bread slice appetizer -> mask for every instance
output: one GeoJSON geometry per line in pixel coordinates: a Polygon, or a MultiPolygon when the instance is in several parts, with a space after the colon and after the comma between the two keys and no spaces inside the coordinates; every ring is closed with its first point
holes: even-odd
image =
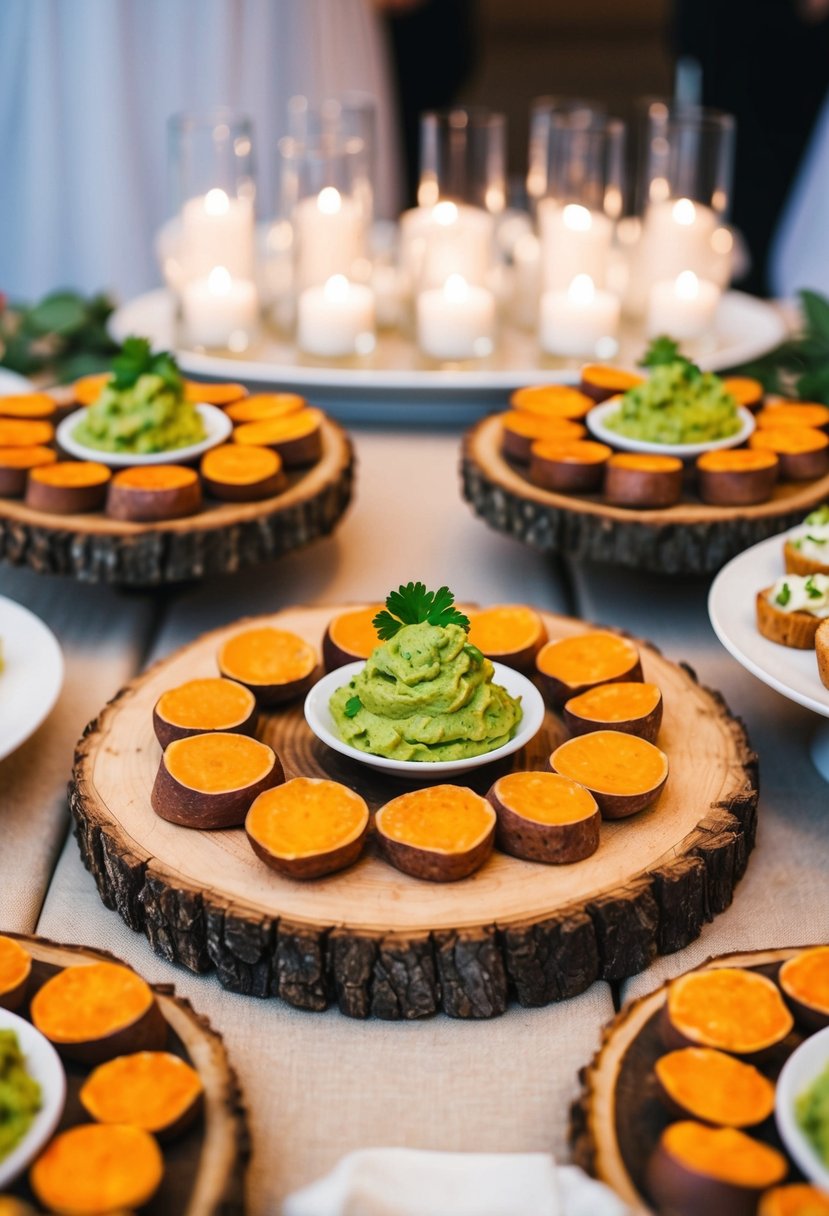
{"type": "Polygon", "coordinates": [[[187,379],[184,383],[185,398],[188,402],[209,404],[221,407],[228,407],[234,403],[248,396],[248,391],[242,384],[231,382],[208,383],[187,379]]]}
{"type": "Polygon", "coordinates": [[[822,403],[784,402],[769,404],[755,415],[756,427],[763,429],[771,429],[789,427],[825,429],[829,424],[829,408],[822,403]]]}
{"type": "Polygon", "coordinates": [[[396,797],[380,808],[375,819],[375,828],[383,854],[393,867],[417,879],[440,882],[455,881],[468,877],[483,865],[492,852],[496,825],[496,814],[487,800],[466,787],[451,785],[436,785],[415,790],[396,797]]]}
{"type": "Polygon", "coordinates": [[[185,827],[210,830],[241,826],[253,801],[265,790],[282,783],[284,774],[280,760],[268,745],[246,736],[229,732],[211,732],[178,739],[169,744],[162,756],[151,795],[152,808],[161,818],[185,827]]]}
{"type": "Polygon", "coordinates": [[[599,489],[603,481],[605,466],[613,451],[608,445],[590,440],[574,441],[553,440],[538,440],[531,445],[529,480],[542,488],[561,493],[591,493],[599,489]]]}
{"type": "Polygon", "coordinates": [[[29,1173],[30,1185],[39,1203],[50,1212],[74,1216],[100,1216],[104,1213],[124,1213],[140,1208],[150,1202],[161,1184],[164,1172],[164,1160],[154,1137],[135,1125],[79,1124],[56,1135],[35,1162],[29,1173]]]}
{"type": "Polygon", "coordinates": [[[815,649],[815,636],[821,620],[829,617],[829,575],[816,574],[808,576],[790,574],[782,576],[770,587],[762,589],[756,595],[756,617],[758,630],[763,636],[776,643],[798,649],[815,649]]]}
{"type": "Polygon", "coordinates": [[[764,388],[760,381],[750,377],[739,377],[734,376],[723,378],[723,386],[725,390],[739,405],[752,410],[760,409],[764,400],[764,388]]]}
{"type": "Polygon", "coordinates": [[[468,610],[470,624],[468,640],[488,658],[519,670],[531,670],[540,649],[547,641],[547,632],[543,620],[537,612],[529,606],[520,604],[493,605],[482,610],[468,610]]]}
{"type": "Polygon", "coordinates": [[[297,777],[258,796],[249,809],[245,822],[245,829],[249,843],[258,857],[274,870],[290,878],[302,880],[316,879],[340,870],[356,861],[362,850],[369,824],[369,809],[363,798],[348,787],[335,781],[315,778],[297,777]]]}
{"type": "Polygon", "coordinates": [[[42,463],[29,470],[25,491],[25,504],[33,509],[53,514],[66,515],[86,513],[98,510],[103,507],[112,478],[111,471],[101,463],[90,461],[60,461],[42,463]]]}
{"type": "Polygon", "coordinates": [[[797,1022],[810,1033],[829,1025],[829,946],[817,946],[800,951],[782,965],[778,974],[778,982],[786,1000],[797,1022]]]}
{"type": "Polygon", "coordinates": [[[48,393],[33,392],[24,394],[0,396],[0,418],[14,418],[28,420],[44,420],[53,422],[57,412],[57,406],[55,400],[48,393]]]}
{"type": "Polygon", "coordinates": [[[612,455],[605,465],[603,496],[609,504],[626,507],[652,509],[669,507],[677,503],[682,494],[683,471],[682,461],[677,457],[654,454],[621,452],[612,455]]]}
{"type": "Polygon", "coordinates": [[[549,762],[552,771],[568,777],[586,787],[597,801],[603,817],[607,819],[625,818],[654,804],[661,795],[668,777],[668,756],[653,744],[636,736],[612,730],[602,730],[575,737],[560,745],[551,754],[549,762]]]}
{"type": "Polygon", "coordinates": [[[237,502],[257,501],[275,496],[283,491],[287,483],[280,455],[270,448],[248,445],[225,444],[210,450],[202,458],[200,471],[206,493],[217,499],[237,502]]]}
{"type": "Polygon", "coordinates": [[[633,642],[619,634],[597,630],[577,634],[547,643],[539,652],[536,659],[536,669],[543,694],[551,705],[560,706],[573,697],[601,684],[622,681],[642,681],[642,671],[639,653],[633,642]]]}
{"type": "Polygon", "coordinates": [[[54,426],[51,421],[36,419],[11,418],[0,417],[0,448],[11,447],[27,447],[47,445],[54,441],[55,434],[54,426]]]}
{"type": "Polygon", "coordinates": [[[192,1124],[202,1108],[204,1088],[197,1070],[183,1059],[168,1052],[142,1051],[118,1057],[98,1066],[84,1081],[79,1096],[81,1104],[92,1120],[104,1124],[128,1124],[153,1134],[160,1140],[171,1140],[192,1124]]]}
{"type": "Polygon", "coordinates": [[[710,1047],[744,1058],[760,1058],[777,1046],[791,1033],[794,1022],[777,986],[770,978],[756,971],[733,967],[717,967],[688,972],[671,982],[661,1016],[660,1032],[665,1045],[671,1048],[690,1046],[710,1047]]]}
{"type": "Polygon", "coordinates": [[[599,685],[577,696],[570,698],[564,705],[562,713],[564,721],[571,733],[577,736],[609,729],[637,736],[655,744],[662,721],[663,705],[661,691],[656,685],[639,681],[621,681],[599,685]]]}
{"type": "Polygon", "coordinates": [[[829,622],[821,621],[815,634],[815,646],[819,676],[824,686],[829,690],[829,622]]]}
{"type": "Polygon", "coordinates": [[[557,383],[555,384],[527,386],[515,390],[510,397],[509,403],[512,410],[533,414],[539,417],[581,421],[595,404],[593,400],[579,390],[567,385],[557,383]]]}
{"type": "Polygon", "coordinates": [[[792,1183],[774,1187],[762,1194],[756,1212],[756,1216],[829,1216],[829,1194],[806,1183],[792,1183]]]}
{"type": "Polygon", "coordinates": [[[202,488],[198,474],[194,469],[178,465],[151,465],[125,468],[115,474],[110,484],[106,504],[106,514],[114,519],[131,522],[154,522],[185,517],[196,513],[202,508],[202,488]]]}
{"type": "Polygon", "coordinates": [[[621,395],[643,383],[644,377],[636,373],[608,365],[598,364],[586,364],[581,370],[579,387],[581,392],[590,398],[593,403],[598,404],[616,395],[621,395]]]}
{"type": "Polygon", "coordinates": [[[755,1067],[717,1049],[702,1047],[687,1047],[664,1054],[655,1061],[654,1070],[660,1098],[671,1113],[683,1118],[695,1119],[713,1126],[744,1128],[759,1125],[773,1113],[775,1104],[775,1085],[755,1067]]]}
{"type": "Polygon", "coordinates": [[[57,454],[54,449],[42,446],[0,448],[0,496],[14,498],[18,498],[24,495],[29,472],[33,469],[56,462],[57,454]]]}
{"type": "Polygon", "coordinates": [[[525,860],[547,864],[572,864],[590,856],[598,849],[601,817],[595,798],[584,787],[569,779],[550,772],[519,771],[508,774],[494,782],[486,796],[494,808],[497,818],[496,840],[499,848],[508,854],[525,860]]]}
{"type": "Polygon", "coordinates": [[[330,671],[349,663],[362,659],[367,659],[380,641],[373,620],[383,608],[383,604],[376,604],[363,608],[350,609],[332,618],[327,627],[323,638],[322,649],[323,660],[326,671],[330,671]]]}
{"type": "Polygon", "coordinates": [[[829,472],[829,436],[823,431],[808,427],[786,426],[782,427],[757,429],[749,438],[749,448],[777,453],[780,463],[780,476],[782,480],[796,481],[817,479],[829,472]]]}
{"type": "Polygon", "coordinates": [[[788,1173],[788,1162],[781,1152],[735,1128],[714,1128],[693,1120],[674,1122],[664,1129],[646,1167],[645,1178],[649,1193],[658,1210],[678,1216],[710,1216],[727,1213],[731,1216],[755,1216],[759,1198],[763,1191],[782,1181],[788,1173]]]}
{"type": "Polygon", "coordinates": [[[808,524],[808,522],[784,542],[784,560],[786,572],[806,576],[817,574],[829,575],[829,524],[823,523],[808,524]]]}
{"type": "Polygon", "coordinates": [[[231,439],[236,444],[262,446],[272,448],[278,452],[286,469],[310,465],[318,461],[322,453],[322,424],[325,417],[320,409],[308,407],[280,417],[273,417],[257,422],[243,423],[235,427],[231,439]]]}
{"type": "Polygon", "coordinates": [[[0,935],[0,1008],[13,1012],[21,1007],[24,1001],[32,967],[32,959],[27,950],[15,940],[4,935],[0,935]]]}
{"type": "Polygon", "coordinates": [[[255,696],[248,688],[235,681],[218,677],[208,677],[189,681],[165,692],[160,696],[153,709],[153,727],[162,750],[175,740],[199,734],[220,731],[254,736],[258,714],[255,696]]]}
{"type": "Polygon", "coordinates": [[[771,497],[779,474],[780,462],[777,453],[765,450],[740,448],[715,450],[700,455],[696,461],[697,489],[702,501],[714,505],[733,506],[752,505],[766,501],[771,497]]]}
{"type": "Polygon", "coordinates": [[[237,401],[227,407],[226,414],[236,424],[262,421],[267,419],[280,418],[299,412],[308,406],[307,400],[297,393],[283,392],[255,394],[237,401]]]}
{"type": "Polygon", "coordinates": [[[586,428],[580,423],[563,417],[547,416],[514,410],[501,414],[501,454],[517,463],[526,464],[530,462],[532,445],[539,440],[546,440],[566,442],[584,439],[587,434],[586,428]]]}
{"type": "Polygon", "coordinates": [[[104,961],[96,963],[72,965],[55,974],[42,985],[31,1001],[31,1018],[34,1025],[56,1048],[61,1055],[84,1064],[97,1064],[128,1052],[164,1049],[167,1037],[167,1026],[152,990],[144,980],[124,964],[104,961]]]}
{"type": "Polygon", "coordinates": [[[218,667],[224,677],[235,680],[251,690],[260,705],[269,706],[284,704],[305,694],[318,677],[318,656],[316,650],[302,638],[292,632],[269,627],[257,627],[234,634],[221,646],[217,656],[218,667]]]}

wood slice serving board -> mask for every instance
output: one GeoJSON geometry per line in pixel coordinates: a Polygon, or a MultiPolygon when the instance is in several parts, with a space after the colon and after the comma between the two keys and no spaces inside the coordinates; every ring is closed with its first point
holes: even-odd
{"type": "MultiPolygon", "coordinates": [[[[597,979],[617,980],[644,969],[657,953],[680,949],[697,935],[704,921],[728,906],[754,840],[757,795],[756,762],[742,727],[716,694],[699,686],[693,674],[642,643],[644,675],[662,688],[666,708],[660,743],[670,756],[671,774],[659,804],[627,820],[603,823],[599,851],[584,862],[565,866],[534,865],[497,852],[481,870],[462,882],[435,884],[410,878],[389,867],[370,846],[356,866],[309,884],[275,875],[255,857],[241,829],[205,833],[176,826],[155,816],[149,798],[161,754],[150,724],[153,705],[163,691],[196,676],[216,675],[216,649],[241,621],[183,647],[125,687],[89,727],[77,750],[70,796],[81,853],[105,903],[147,936],[159,953],[198,972],[215,967],[224,985],[259,996],[276,995],[297,1006],[318,1011],[334,999],[346,1015],[413,1018],[443,1010],[458,1017],[487,1017],[503,1013],[511,993],[524,1005],[539,1005],[578,994],[597,979]]],[[[287,775],[323,775],[351,784],[375,808],[408,786],[329,750],[311,734],[300,703],[265,717],[259,734],[279,752],[287,775]]],[[[483,792],[507,768],[542,769],[565,728],[549,711],[542,730],[529,746],[499,766],[486,766],[458,780],[483,792]]],[[[341,608],[315,606],[256,619],[299,633],[318,648],[328,622],[341,608]]],[[[570,636],[589,628],[579,620],[543,614],[551,638],[570,636]]]]}
{"type": "MultiPolygon", "coordinates": [[[[589,1173],[608,1184],[635,1212],[652,1212],[654,1208],[645,1184],[645,1167],[664,1127],[674,1118],[658,1099],[653,1069],[657,1058],[666,1051],[659,1032],[660,1015],[667,997],[668,983],[646,996],[630,1003],[605,1029],[601,1048],[582,1075],[583,1092],[571,1110],[571,1145],[576,1162],[589,1173]]],[[[762,951],[754,951],[717,956],[694,970],[726,966],[752,969],[774,979],[782,963],[805,947],[793,947],[762,951]]],[[[804,1039],[796,1028],[772,1054],[756,1065],[771,1079],[775,1080],[786,1058],[804,1039]]],[[[748,1134],[786,1152],[771,1121],[747,1130],[748,1134]]],[[[800,1174],[792,1164],[788,1181],[800,1180],[800,1174]]]]}
{"type": "Polygon", "coordinates": [[[353,477],[353,455],[350,440],[341,428],[326,418],[322,427],[323,453],[312,468],[288,473],[288,488],[276,497],[244,504],[209,500],[203,510],[192,516],[177,520],[139,524],[111,520],[101,513],[57,515],[34,510],[20,501],[0,498],[0,559],[45,573],[70,575],[82,581],[146,587],[222,574],[273,559],[331,532],[350,503],[353,477]]]}
{"type": "Polygon", "coordinates": [[[462,492],[477,514],[493,528],[539,548],[575,558],[607,562],[632,568],[669,574],[712,574],[743,549],[801,522],[809,511],[829,498],[829,475],[810,482],[781,482],[766,503],[744,507],[711,506],[690,498],[668,509],[640,510],[611,506],[596,496],[558,494],[535,486],[522,474],[521,467],[506,460],[500,453],[501,420],[494,414],[471,429],[464,438],[461,463],[462,492]]]}
{"type": "MultiPolygon", "coordinates": [[[[148,1216],[242,1216],[244,1172],[249,1152],[247,1126],[236,1077],[226,1055],[222,1039],[185,999],[176,997],[172,985],[152,985],[170,1032],[166,1049],[188,1061],[198,1072],[204,1087],[204,1111],[185,1133],[161,1145],[164,1158],[164,1178],[153,1200],[141,1210],[148,1216]]],[[[29,1001],[45,981],[65,967],[85,963],[120,960],[110,954],[74,945],[62,945],[40,938],[8,933],[32,955],[33,966],[26,1004],[18,1013],[29,1019],[29,1001]]],[[[67,1079],[67,1104],[58,1131],[90,1120],[80,1103],[79,1091],[91,1068],[64,1060],[67,1079]]],[[[10,1192],[32,1202],[24,1175],[10,1192]]]]}

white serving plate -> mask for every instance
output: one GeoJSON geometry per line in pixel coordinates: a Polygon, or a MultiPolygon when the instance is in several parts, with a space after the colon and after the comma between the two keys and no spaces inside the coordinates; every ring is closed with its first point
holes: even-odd
{"type": "Polygon", "coordinates": [[[82,444],[74,438],[72,432],[86,413],[85,407],[71,413],[57,426],[56,439],[61,449],[78,460],[94,461],[112,468],[144,466],[192,461],[207,451],[223,442],[232,432],[232,422],[223,410],[209,404],[195,404],[196,410],[202,419],[207,437],[199,443],[155,453],[143,454],[117,453],[103,451],[82,444]]]}
{"type": "Polygon", "coordinates": [[[31,1023],[16,1015],[0,1008],[0,1029],[14,1031],[26,1060],[28,1074],[41,1086],[42,1104],[25,1136],[10,1154],[0,1160],[0,1190],[11,1184],[43,1147],[55,1131],[63,1112],[66,1094],[66,1080],[63,1066],[53,1046],[31,1023]]]}
{"type": "Polygon", "coordinates": [[[0,368],[0,396],[3,396],[28,393],[35,391],[34,387],[31,382],[19,374],[4,368],[0,368]]]}
{"type": "Polygon", "coordinates": [[[516,671],[499,663],[493,663],[494,673],[493,682],[504,687],[512,697],[521,697],[522,719],[517,733],[509,742],[494,750],[475,757],[437,762],[400,761],[370,754],[353,747],[340,738],[328,707],[331,695],[364,668],[366,662],[359,660],[334,670],[317,682],[307,695],[304,706],[305,718],[312,732],[330,748],[358,762],[396,777],[426,781],[438,776],[455,776],[494,762],[512,754],[527,744],[538,732],[544,722],[545,708],[543,698],[531,681],[516,671]]]}
{"type": "Polygon", "coordinates": [[[739,446],[746,441],[755,428],[755,420],[750,411],[741,406],[736,407],[742,425],[738,431],[724,439],[692,444],[669,444],[643,441],[620,434],[605,425],[606,419],[618,411],[620,407],[619,399],[615,398],[596,406],[588,412],[585,420],[588,428],[595,437],[604,443],[617,449],[639,453],[649,453],[667,456],[675,456],[685,460],[692,459],[706,452],[739,446]]]}
{"type": "MultiPolygon", "coordinates": [[[[293,343],[268,336],[244,356],[217,354],[198,349],[176,348],[173,299],[164,288],[140,296],[119,308],[110,319],[109,330],[118,342],[133,334],[149,337],[155,349],[174,349],[182,370],[191,375],[222,380],[239,380],[262,389],[294,390],[306,394],[333,415],[347,421],[462,424],[503,406],[510,391],[525,384],[577,381],[581,360],[543,356],[534,334],[511,327],[504,328],[493,356],[476,363],[439,365],[422,357],[410,339],[398,333],[381,332],[373,355],[340,363],[301,357],[293,343]]],[[[780,311],[766,301],[732,290],[722,297],[710,350],[693,354],[702,369],[718,371],[752,360],[782,342],[787,328],[780,311]]],[[[629,325],[622,330],[617,361],[620,366],[634,366],[648,344],[639,326],[629,325]]]]}
{"type": "Polygon", "coordinates": [[[63,683],[64,667],[61,649],[51,630],[33,613],[11,599],[0,597],[0,638],[4,663],[0,676],[0,759],[6,757],[25,741],[47,717],[56,702],[63,683]]]}
{"type": "Polygon", "coordinates": [[[829,1167],[822,1162],[816,1151],[799,1126],[795,1114],[796,1099],[820,1076],[829,1065],[829,1027],[810,1036],[795,1050],[786,1062],[777,1081],[775,1104],[775,1119],[781,1137],[787,1150],[807,1179],[824,1191],[829,1192],[829,1167]]]}

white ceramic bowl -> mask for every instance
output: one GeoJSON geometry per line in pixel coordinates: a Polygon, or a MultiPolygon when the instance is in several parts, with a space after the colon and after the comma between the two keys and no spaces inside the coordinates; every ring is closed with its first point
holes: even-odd
{"type": "Polygon", "coordinates": [[[750,411],[740,405],[736,408],[741,421],[740,429],[734,434],[723,439],[694,444],[667,444],[642,441],[616,433],[605,425],[606,419],[620,409],[620,400],[617,396],[596,406],[588,412],[585,420],[588,428],[595,438],[616,449],[627,451],[675,456],[684,459],[690,459],[709,451],[739,446],[747,440],[755,428],[755,420],[750,411]]]}
{"type": "Polygon", "coordinates": [[[42,1105],[24,1137],[10,1154],[0,1159],[0,1190],[11,1184],[39,1152],[52,1135],[62,1116],[66,1095],[66,1079],[62,1064],[54,1048],[48,1040],[26,1020],[0,1008],[0,1029],[14,1031],[26,1060],[28,1074],[41,1086],[42,1105]]]}
{"type": "Polygon", "coordinates": [[[85,407],[67,416],[59,425],[56,432],[56,437],[59,447],[75,459],[96,461],[109,467],[116,468],[174,463],[191,461],[224,441],[232,432],[232,423],[223,410],[212,405],[201,403],[194,406],[204,423],[206,438],[200,443],[148,454],[112,453],[89,447],[77,441],[72,433],[87,411],[85,407]]]}
{"type": "Polygon", "coordinates": [[[810,1036],[791,1055],[781,1071],[776,1087],[775,1118],[780,1135],[787,1150],[805,1176],[820,1189],[829,1192],[829,1167],[822,1162],[817,1152],[798,1124],[795,1113],[795,1101],[829,1066],[829,1027],[810,1036]]]}
{"type": "Polygon", "coordinates": [[[364,668],[365,662],[360,660],[336,669],[317,682],[307,695],[304,706],[305,718],[310,728],[319,739],[334,750],[365,765],[402,778],[429,781],[434,777],[458,775],[502,759],[523,747],[535,736],[543,724],[545,707],[542,697],[530,680],[507,666],[495,662],[493,682],[504,687],[512,697],[521,696],[522,716],[517,733],[509,742],[496,749],[478,756],[456,760],[429,762],[396,760],[370,754],[353,747],[340,738],[329,710],[329,701],[332,694],[364,668]]]}

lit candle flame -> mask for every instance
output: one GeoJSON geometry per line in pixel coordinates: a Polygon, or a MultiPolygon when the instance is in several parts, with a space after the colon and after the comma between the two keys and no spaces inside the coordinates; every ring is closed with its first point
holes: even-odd
{"type": "Polygon", "coordinates": [[[576,204],[567,204],[563,209],[563,219],[565,226],[574,231],[588,231],[592,226],[592,217],[590,212],[586,207],[576,204]]]}
{"type": "Polygon", "coordinates": [[[216,216],[226,214],[229,209],[229,199],[227,193],[223,190],[219,188],[214,188],[209,190],[205,196],[204,203],[204,209],[207,215],[216,216]]]}
{"type": "Polygon", "coordinates": [[[595,286],[591,277],[586,274],[579,274],[574,277],[569,286],[567,294],[569,302],[578,307],[587,307],[593,302],[595,295],[595,286]]]}
{"type": "Polygon", "coordinates": [[[223,266],[216,266],[210,272],[208,276],[208,289],[211,294],[219,296],[223,296],[229,294],[232,284],[232,280],[229,270],[223,266]]]}
{"type": "Polygon", "coordinates": [[[457,222],[458,216],[458,209],[456,204],[450,201],[443,201],[438,203],[434,206],[432,214],[435,222],[442,226],[447,227],[452,225],[457,222]]]}
{"type": "Polygon", "coordinates": [[[461,274],[454,273],[449,275],[444,285],[444,294],[447,300],[453,303],[462,303],[468,298],[469,290],[467,282],[461,274]]]}
{"type": "Polygon", "coordinates": [[[696,219],[696,208],[693,202],[687,198],[680,198],[674,204],[672,210],[673,217],[676,222],[683,226],[689,226],[693,225],[696,219]]]}
{"type": "Polygon", "coordinates": [[[342,199],[340,193],[335,187],[327,186],[320,191],[317,201],[317,206],[320,212],[327,215],[334,215],[340,211],[342,204],[342,199]]]}
{"type": "Polygon", "coordinates": [[[338,303],[342,302],[347,298],[349,286],[348,280],[345,275],[337,274],[330,277],[326,282],[324,286],[324,295],[326,299],[334,303],[338,303]]]}
{"type": "Polygon", "coordinates": [[[675,282],[675,291],[678,298],[684,300],[693,300],[697,298],[699,294],[699,281],[697,276],[693,271],[687,270],[680,273],[675,282]]]}

